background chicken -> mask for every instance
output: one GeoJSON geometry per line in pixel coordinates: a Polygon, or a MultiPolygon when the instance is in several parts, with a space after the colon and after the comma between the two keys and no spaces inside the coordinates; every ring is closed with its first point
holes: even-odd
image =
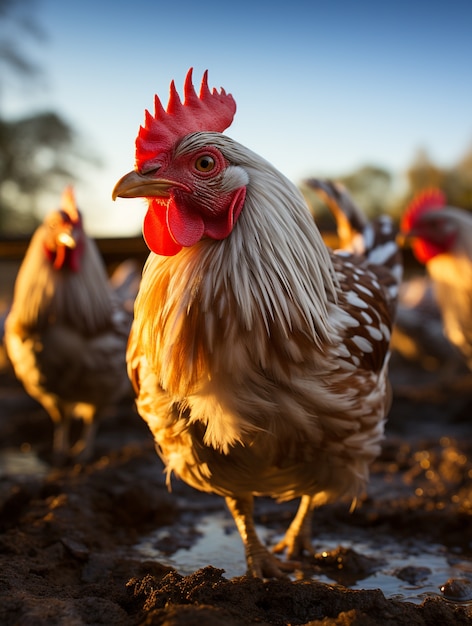
{"type": "Polygon", "coordinates": [[[185,81],[183,105],[172,82],[167,111],[156,95],[154,116],[148,112],[136,140],[136,169],[123,177],[114,188],[114,197],[147,197],[149,205],[142,229],[151,252],[144,269],[128,351],[128,367],[138,395],[137,406],[154,435],[170,478],[172,472],[194,487],[224,496],[244,542],[249,573],[256,576],[280,576],[295,563],[278,560],[257,538],[253,518],[253,497],[266,494],[282,500],[301,497],[300,507],[283,540],[274,548],[278,553],[286,549],[289,559],[298,558],[306,550],[311,552],[311,521],[313,508],[342,496],[355,499],[366,483],[369,465],[379,452],[389,400],[387,370],[389,338],[401,270],[389,220],[382,220],[376,229],[366,224],[364,247],[366,258],[348,253],[333,255],[326,247],[299,190],[266,160],[221,133],[233,120],[235,101],[223,91],[209,90],[205,72],[199,96],[193,90],[191,69],[185,81]]]}
{"type": "MultiPolygon", "coordinates": [[[[92,451],[97,413],[130,391],[126,368],[125,351],[132,315],[123,308],[112,292],[104,265],[95,244],[84,232],[81,215],[76,206],[72,189],[67,188],[63,196],[61,209],[50,213],[34,233],[16,280],[12,305],[5,323],[5,346],[16,375],[30,395],[42,404],[54,422],[53,452],[56,462],[64,461],[70,453],[85,461],[92,451]],[[84,423],[83,434],[71,451],[69,432],[72,418],[81,418],[84,423]]],[[[123,288],[124,280],[119,280],[119,287],[123,288]]]]}
{"type": "Polygon", "coordinates": [[[443,193],[436,189],[429,189],[418,195],[406,209],[401,225],[402,232],[412,243],[413,252],[419,261],[425,265],[433,284],[434,294],[441,311],[445,334],[453,345],[459,349],[470,369],[472,370],[472,215],[467,211],[446,205],[446,199],[443,193]]]}

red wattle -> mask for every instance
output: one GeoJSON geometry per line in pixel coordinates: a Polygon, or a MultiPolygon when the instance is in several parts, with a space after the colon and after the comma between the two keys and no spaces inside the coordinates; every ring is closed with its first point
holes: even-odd
{"type": "Polygon", "coordinates": [[[186,207],[185,203],[177,204],[172,196],[166,203],[155,201],[151,203],[144,219],[143,234],[147,246],[156,254],[167,256],[172,256],[179,252],[183,247],[190,247],[206,236],[216,240],[222,240],[230,234],[242,210],[246,194],[246,188],[242,187],[235,191],[228,210],[219,214],[202,217],[202,215],[186,207]]]}
{"type": "Polygon", "coordinates": [[[143,234],[146,244],[154,253],[165,256],[172,256],[176,254],[182,249],[182,245],[178,244],[173,238],[168,228],[165,208],[161,205],[155,206],[151,205],[148,210],[145,216],[143,226],[143,234]]]}
{"type": "Polygon", "coordinates": [[[445,251],[444,250],[430,242],[420,239],[414,240],[412,245],[413,251],[416,257],[420,263],[426,264],[430,260],[439,254],[445,251]]]}
{"type": "Polygon", "coordinates": [[[188,247],[192,246],[200,240],[204,233],[204,223],[202,217],[198,214],[185,210],[185,204],[177,205],[171,198],[168,204],[167,215],[167,221],[168,229],[173,239],[183,246],[188,247]]]}

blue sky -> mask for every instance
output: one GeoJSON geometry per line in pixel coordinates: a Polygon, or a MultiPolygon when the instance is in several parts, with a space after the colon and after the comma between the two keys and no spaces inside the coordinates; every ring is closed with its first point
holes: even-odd
{"type": "Polygon", "coordinates": [[[223,87],[234,95],[238,108],[235,120],[226,133],[268,159],[296,183],[310,175],[343,175],[364,164],[377,164],[399,174],[411,163],[417,150],[423,147],[440,165],[451,166],[472,146],[472,5],[469,0],[451,0],[447,3],[406,1],[386,2],[294,0],[281,6],[265,0],[227,3],[210,0],[203,2],[142,0],[138,3],[122,2],[35,0],[33,12],[48,37],[44,44],[25,43],[46,75],[41,88],[32,88],[26,99],[24,93],[2,94],[3,106],[10,115],[54,108],[81,134],[88,147],[103,160],[103,167],[81,170],[82,181],[76,185],[76,194],[91,234],[138,234],[145,208],[142,200],[110,200],[114,183],[134,165],[134,140],[146,108],[152,108],[154,92],[167,102],[169,81],[174,78],[180,92],[188,67],[193,66],[196,85],[205,69],[209,70],[209,86],[223,87]]]}

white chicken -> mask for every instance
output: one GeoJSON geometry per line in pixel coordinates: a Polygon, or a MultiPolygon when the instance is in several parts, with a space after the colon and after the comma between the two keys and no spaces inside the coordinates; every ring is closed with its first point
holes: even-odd
{"type": "Polygon", "coordinates": [[[136,142],[136,169],[123,177],[114,188],[113,197],[147,197],[149,205],[142,232],[151,252],[144,270],[128,350],[128,368],[136,389],[138,410],[151,429],[170,478],[172,472],[195,488],[224,496],[243,540],[249,575],[276,578],[295,565],[277,558],[258,539],[253,520],[253,498],[261,494],[284,500],[301,497],[299,511],[275,551],[287,550],[290,560],[311,551],[312,509],[341,497],[355,499],[367,484],[370,463],[379,454],[390,398],[387,372],[390,334],[401,270],[392,225],[386,218],[376,228],[366,227],[365,256],[332,253],[326,247],[299,190],[267,161],[222,133],[231,123],[235,110],[234,99],[223,90],[209,90],[205,72],[199,96],[194,92],[191,69],[184,84],[185,101],[181,102],[173,82],[166,111],[156,95],[154,116],[147,112],[136,142]]]}

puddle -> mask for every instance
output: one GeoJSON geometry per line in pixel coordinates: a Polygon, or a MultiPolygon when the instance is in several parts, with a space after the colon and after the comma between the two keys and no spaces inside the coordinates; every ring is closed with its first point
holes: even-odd
{"type": "MultiPolygon", "coordinates": [[[[349,548],[362,555],[377,559],[383,562],[373,574],[350,586],[351,589],[366,590],[381,589],[387,598],[420,603],[427,597],[436,596],[443,597],[440,589],[450,578],[468,578],[472,581],[472,561],[463,559],[458,555],[452,555],[444,546],[424,543],[417,540],[410,546],[395,541],[390,538],[387,543],[377,548],[375,540],[371,543],[364,541],[342,541],[342,545],[349,548]],[[398,575],[407,568],[411,568],[421,573],[417,582],[413,584],[401,579],[398,575]]],[[[327,551],[334,550],[339,546],[339,542],[334,539],[320,537],[315,543],[315,548],[327,551]]],[[[320,578],[324,582],[333,582],[326,577],[320,578]]]]}
{"type": "Polygon", "coordinates": [[[45,476],[50,470],[49,466],[38,458],[36,454],[28,444],[24,444],[20,449],[16,448],[6,448],[1,450],[0,455],[0,478],[7,477],[14,477],[16,478],[36,476],[36,477],[45,476]]]}
{"type": "MultiPolygon", "coordinates": [[[[243,545],[232,519],[226,517],[222,514],[215,513],[214,515],[204,516],[196,525],[197,536],[189,547],[178,549],[170,555],[161,547],[168,537],[176,533],[175,527],[163,527],[141,539],[135,548],[142,557],[157,560],[178,570],[180,574],[188,575],[210,563],[213,567],[225,570],[225,577],[229,578],[244,575],[246,568],[243,545]]],[[[268,535],[264,528],[256,527],[260,537],[264,542],[268,535]]]]}
{"type": "MultiPolygon", "coordinates": [[[[314,549],[319,553],[335,551],[341,546],[352,550],[356,553],[376,560],[375,572],[348,587],[352,589],[365,590],[381,589],[387,598],[411,602],[419,604],[427,597],[435,596],[444,597],[440,589],[449,579],[464,579],[472,584],[472,562],[459,554],[453,554],[441,545],[423,543],[417,540],[401,543],[383,535],[362,537],[358,529],[354,529],[352,541],[320,534],[314,542],[314,549]],[[408,571],[417,572],[415,584],[401,579],[398,575],[408,571]]],[[[168,538],[177,533],[186,533],[185,527],[164,527],[141,539],[134,548],[142,558],[155,560],[175,568],[181,575],[188,575],[207,565],[225,570],[224,577],[229,578],[244,575],[246,567],[242,542],[232,520],[221,512],[201,517],[192,533],[192,540],[187,547],[172,552],[165,547],[168,538]]],[[[256,526],[259,536],[264,543],[273,545],[282,537],[261,526],[256,526]]],[[[334,580],[323,574],[316,574],[313,578],[324,583],[335,584],[334,580]]],[[[299,577],[295,572],[294,579],[299,577]]]]}

